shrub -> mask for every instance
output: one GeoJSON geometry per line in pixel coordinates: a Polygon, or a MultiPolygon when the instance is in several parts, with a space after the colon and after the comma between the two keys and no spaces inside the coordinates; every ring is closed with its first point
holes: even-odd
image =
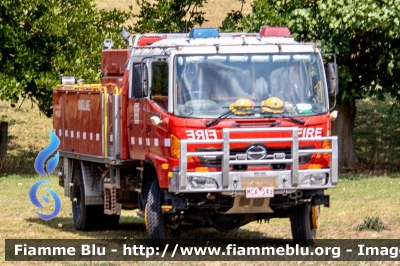
{"type": "Polygon", "coordinates": [[[360,231],[365,230],[371,230],[380,231],[388,229],[388,227],[383,223],[379,217],[366,217],[363,222],[362,224],[358,225],[356,229],[360,231]]]}

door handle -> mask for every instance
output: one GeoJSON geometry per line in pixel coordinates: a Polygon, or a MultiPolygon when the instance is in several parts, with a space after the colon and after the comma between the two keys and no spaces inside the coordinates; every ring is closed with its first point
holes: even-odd
{"type": "Polygon", "coordinates": [[[133,128],[132,124],[127,127],[127,129],[128,127],[131,131],[133,128]]]}

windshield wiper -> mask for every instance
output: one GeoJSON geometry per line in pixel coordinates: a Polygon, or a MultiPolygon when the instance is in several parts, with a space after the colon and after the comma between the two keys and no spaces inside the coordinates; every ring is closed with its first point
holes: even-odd
{"type": "MultiPolygon", "coordinates": [[[[262,117],[267,118],[286,118],[290,120],[290,121],[298,124],[303,125],[305,124],[305,121],[294,118],[293,117],[279,114],[273,114],[269,115],[265,115],[262,117]]],[[[207,128],[212,126],[216,124],[220,121],[227,118],[232,114],[235,112],[233,110],[229,110],[229,111],[214,119],[210,121],[205,124],[207,128]]],[[[274,123],[268,126],[279,126],[280,124],[276,123],[275,125],[274,123]]],[[[237,126],[236,124],[233,126],[237,126]]]]}
{"type": "Polygon", "coordinates": [[[233,113],[233,110],[229,110],[229,111],[216,118],[214,118],[214,119],[210,121],[205,124],[207,128],[216,124],[220,121],[226,118],[233,113]]]}
{"type": "Polygon", "coordinates": [[[232,126],[237,127],[250,126],[248,127],[260,126],[264,126],[271,127],[280,126],[281,124],[281,122],[264,123],[238,123],[234,122],[236,123],[232,123],[232,126]]]}
{"type": "Polygon", "coordinates": [[[293,117],[279,114],[272,114],[270,115],[265,115],[264,118],[287,118],[292,122],[302,125],[306,124],[305,123],[305,121],[301,119],[302,120],[294,118],[293,117]]]}

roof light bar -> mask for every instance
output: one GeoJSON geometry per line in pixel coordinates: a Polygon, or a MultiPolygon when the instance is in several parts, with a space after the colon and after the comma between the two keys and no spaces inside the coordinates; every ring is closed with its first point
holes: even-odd
{"type": "Polygon", "coordinates": [[[260,29],[260,36],[263,37],[292,37],[291,34],[291,33],[288,27],[276,27],[262,26],[260,29]]]}
{"type": "Polygon", "coordinates": [[[217,28],[194,28],[190,31],[189,36],[189,38],[219,38],[220,36],[219,32],[217,28]]]}
{"type": "Polygon", "coordinates": [[[141,36],[138,41],[138,46],[147,46],[153,44],[153,43],[161,40],[166,38],[166,35],[165,37],[157,36],[141,36]]]}

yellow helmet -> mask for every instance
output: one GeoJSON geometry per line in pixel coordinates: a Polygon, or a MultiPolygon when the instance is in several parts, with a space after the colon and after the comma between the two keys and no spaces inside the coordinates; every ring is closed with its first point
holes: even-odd
{"type": "Polygon", "coordinates": [[[255,106],[254,101],[250,99],[240,98],[242,99],[238,99],[235,103],[230,105],[229,108],[234,114],[239,115],[245,115],[250,114],[252,113],[255,106]]]}
{"type": "Polygon", "coordinates": [[[262,112],[273,113],[283,113],[284,111],[284,101],[276,97],[271,97],[266,100],[262,101],[261,104],[262,112]]]}

